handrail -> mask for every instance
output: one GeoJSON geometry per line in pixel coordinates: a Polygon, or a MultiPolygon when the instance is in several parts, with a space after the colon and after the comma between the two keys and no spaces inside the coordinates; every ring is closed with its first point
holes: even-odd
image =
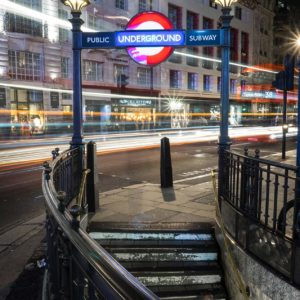
{"type": "Polygon", "coordinates": [[[237,155],[238,156],[245,159],[249,159],[249,157],[252,161],[257,162],[268,164],[270,164],[273,166],[281,168],[288,168],[295,171],[297,170],[297,167],[293,165],[275,161],[266,159],[264,158],[258,158],[250,156],[245,155],[235,151],[230,150],[230,151],[227,150],[226,152],[229,154],[237,155]]]}
{"type": "MultiPolygon", "coordinates": [[[[86,275],[86,279],[90,284],[89,288],[94,289],[102,295],[110,299],[150,299],[148,300],[160,299],[143,285],[137,279],[115,260],[98,244],[90,237],[86,231],[81,228],[77,228],[72,227],[72,222],[74,218],[66,208],[64,211],[59,210],[60,203],[57,198],[57,194],[50,176],[44,170],[42,185],[44,195],[48,214],[47,229],[51,228],[53,222],[55,223],[53,231],[60,236],[54,241],[59,242],[67,240],[66,244],[71,246],[63,247],[63,255],[60,253],[60,257],[68,256],[68,262],[71,260],[78,264],[78,269],[86,275]],[[61,233],[64,235],[59,235],[61,233]]],[[[62,284],[57,292],[62,293],[62,291],[66,293],[71,293],[66,285],[65,287],[65,282],[73,282],[78,277],[72,280],[57,280],[56,285],[62,284]]],[[[62,277],[65,272],[65,264],[60,260],[62,264],[57,267],[61,268],[61,275],[59,272],[58,277],[62,277]]],[[[60,156],[55,158],[51,165],[52,169],[55,169],[56,163],[64,156],[60,156]]],[[[50,254],[56,255],[57,249],[50,248],[50,254]]],[[[82,282],[78,284],[78,288],[85,285],[82,277],[82,282]]],[[[52,260],[48,269],[51,271],[52,260]]],[[[76,276],[71,272],[68,276],[76,276]]],[[[49,234],[53,239],[53,235],[49,234]]]]}
{"type": "Polygon", "coordinates": [[[253,257],[264,263],[268,267],[275,271],[294,284],[299,287],[300,283],[299,276],[296,270],[300,268],[299,250],[299,246],[294,234],[295,230],[295,223],[296,205],[292,205],[292,200],[295,204],[295,188],[299,179],[297,176],[297,167],[287,164],[270,160],[259,158],[259,151],[255,150],[255,157],[248,155],[248,149],[245,149],[245,155],[234,151],[226,151],[226,155],[224,155],[224,173],[223,178],[218,179],[222,181],[222,189],[218,191],[219,195],[218,199],[221,210],[220,210],[226,231],[234,241],[253,257]]]}

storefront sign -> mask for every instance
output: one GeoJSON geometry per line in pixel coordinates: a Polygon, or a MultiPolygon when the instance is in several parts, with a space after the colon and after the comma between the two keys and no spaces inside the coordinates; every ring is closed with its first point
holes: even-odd
{"type": "Polygon", "coordinates": [[[5,107],[6,105],[6,92],[5,88],[0,88],[0,107],[5,107]]]}
{"type": "Polygon", "coordinates": [[[127,106],[143,107],[147,106],[151,106],[153,105],[152,100],[148,100],[140,99],[142,100],[136,99],[120,99],[119,102],[120,105],[127,106]]]}
{"type": "Polygon", "coordinates": [[[54,108],[59,108],[59,93],[57,92],[50,92],[50,99],[51,107],[54,108]]]}
{"type": "Polygon", "coordinates": [[[241,94],[242,97],[251,98],[261,98],[272,99],[276,99],[276,92],[272,91],[267,91],[261,90],[263,91],[242,91],[241,94]]]}

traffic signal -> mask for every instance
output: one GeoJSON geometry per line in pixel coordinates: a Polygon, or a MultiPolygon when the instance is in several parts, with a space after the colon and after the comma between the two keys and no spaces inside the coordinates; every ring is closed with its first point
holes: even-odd
{"type": "Polygon", "coordinates": [[[285,56],[284,62],[286,77],[286,90],[293,90],[294,88],[294,73],[295,61],[295,57],[288,54],[288,55],[285,56]]]}
{"type": "Polygon", "coordinates": [[[272,82],[272,86],[276,88],[276,89],[283,90],[284,90],[285,82],[285,71],[281,71],[276,74],[275,81],[272,82]]]}
{"type": "Polygon", "coordinates": [[[122,88],[126,87],[129,83],[128,79],[129,81],[129,76],[125,75],[126,74],[121,74],[120,78],[121,76],[121,84],[120,84],[122,88]]]}
{"type": "Polygon", "coordinates": [[[241,95],[243,96],[246,89],[246,80],[242,79],[240,82],[241,88],[241,95]]]}

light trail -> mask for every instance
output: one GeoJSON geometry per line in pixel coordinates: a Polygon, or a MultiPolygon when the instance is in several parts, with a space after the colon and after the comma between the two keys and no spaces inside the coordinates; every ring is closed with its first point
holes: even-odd
{"type": "MultiPolygon", "coordinates": [[[[156,148],[160,147],[161,138],[166,136],[169,137],[171,146],[178,145],[189,144],[212,141],[217,141],[219,132],[219,128],[214,128],[171,132],[151,133],[146,132],[142,133],[135,133],[115,134],[112,136],[88,136],[86,140],[95,140],[97,147],[97,153],[101,155],[109,153],[128,151],[143,149],[156,148]]],[[[56,147],[58,142],[62,143],[59,147],[62,152],[69,147],[66,137],[62,138],[52,139],[50,146],[48,139],[43,146],[43,141],[39,140],[40,145],[32,146],[29,142],[26,148],[26,141],[22,141],[22,148],[6,149],[0,150],[0,168],[4,170],[11,167],[26,164],[40,162],[51,159],[51,151],[56,147]]],[[[264,127],[242,128],[230,128],[229,132],[231,139],[251,138],[268,137],[270,140],[282,137],[282,129],[279,125],[278,127],[264,127]]],[[[289,135],[297,135],[297,129],[295,128],[289,128],[289,135]]]]}

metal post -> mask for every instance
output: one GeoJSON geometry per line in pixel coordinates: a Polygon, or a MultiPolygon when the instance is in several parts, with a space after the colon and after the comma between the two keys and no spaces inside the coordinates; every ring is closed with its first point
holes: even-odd
{"type": "Polygon", "coordinates": [[[96,143],[92,141],[90,141],[87,145],[87,168],[91,170],[87,177],[86,188],[86,193],[88,208],[88,212],[91,213],[95,213],[99,207],[99,198],[98,177],[97,169],[96,152],[96,143]]]}
{"type": "Polygon", "coordinates": [[[169,138],[165,137],[161,139],[161,161],[160,165],[161,183],[161,187],[164,188],[173,187],[172,162],[171,159],[170,147],[169,138]]]}
{"type": "Polygon", "coordinates": [[[224,37],[224,42],[222,46],[222,58],[221,81],[221,90],[220,113],[220,125],[219,148],[219,162],[218,181],[219,199],[223,196],[226,188],[226,180],[228,180],[228,176],[226,169],[227,167],[225,161],[226,150],[230,149],[230,141],[228,133],[228,126],[229,104],[229,69],[230,47],[230,24],[232,17],[230,14],[231,8],[229,7],[223,7],[222,10],[221,20],[224,37]]]}
{"type": "Polygon", "coordinates": [[[82,139],[83,139],[82,132],[82,102],[81,69],[81,43],[82,37],[81,26],[84,22],[80,19],[81,12],[71,12],[73,18],[69,20],[72,24],[73,53],[73,134],[71,143],[71,147],[74,148],[78,147],[82,147],[83,144],[82,139]]]}
{"type": "Polygon", "coordinates": [[[287,82],[286,73],[284,76],[284,81],[283,100],[283,110],[282,127],[282,131],[283,135],[282,140],[282,159],[285,159],[286,157],[286,142],[287,124],[287,82]]]}
{"type": "MultiPolygon", "coordinates": [[[[300,104],[299,106],[300,100],[300,75],[298,78],[298,107],[297,124],[298,130],[297,137],[296,160],[296,165],[297,169],[296,173],[295,196],[295,202],[294,219],[293,238],[294,242],[293,256],[292,271],[293,281],[298,284],[300,284],[300,246],[300,104]]],[[[298,64],[298,69],[300,72],[300,58],[298,64]]]]}

